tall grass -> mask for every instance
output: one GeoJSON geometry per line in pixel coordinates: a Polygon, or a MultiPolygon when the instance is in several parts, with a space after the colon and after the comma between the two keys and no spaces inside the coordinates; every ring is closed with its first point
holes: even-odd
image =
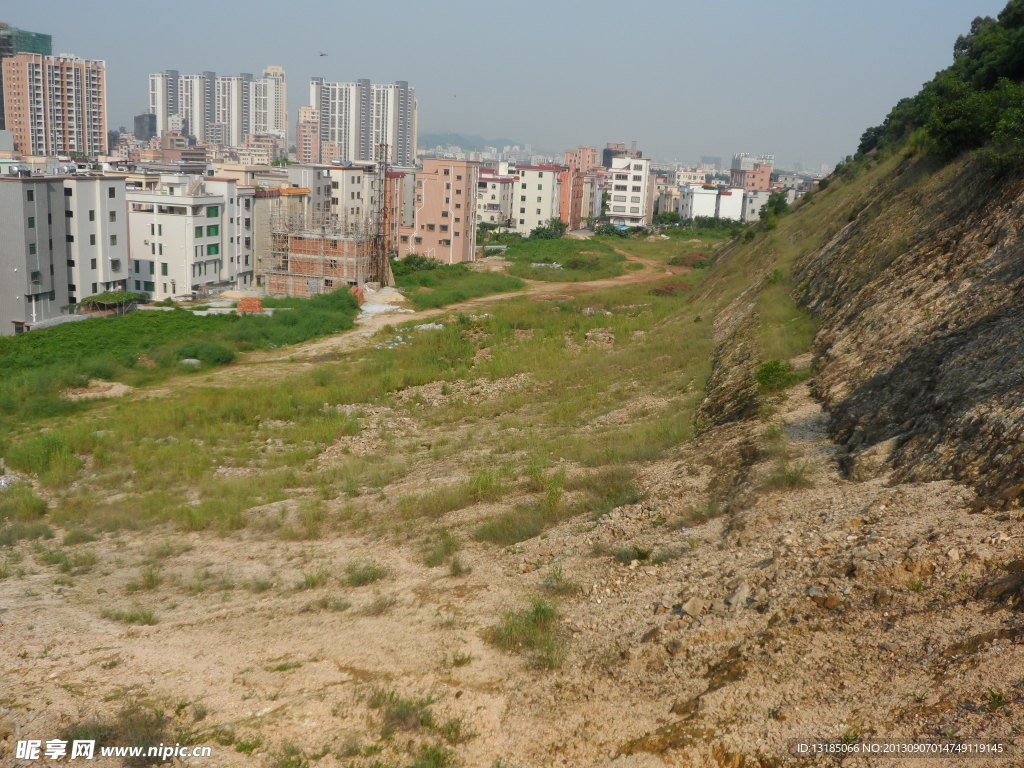
{"type": "Polygon", "coordinates": [[[486,295],[520,290],[526,286],[521,279],[504,274],[491,272],[477,272],[461,264],[441,265],[431,269],[412,272],[396,278],[397,284],[402,287],[416,309],[423,309],[439,307],[486,295]]]}

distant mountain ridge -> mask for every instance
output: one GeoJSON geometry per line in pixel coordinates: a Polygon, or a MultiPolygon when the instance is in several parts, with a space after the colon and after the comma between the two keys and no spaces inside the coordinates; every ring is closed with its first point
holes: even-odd
{"type": "Polygon", "coordinates": [[[428,147],[454,145],[470,151],[481,151],[488,146],[500,148],[515,145],[524,146],[524,142],[505,138],[487,138],[477,135],[454,133],[428,133],[420,135],[418,144],[422,147],[428,147]]]}

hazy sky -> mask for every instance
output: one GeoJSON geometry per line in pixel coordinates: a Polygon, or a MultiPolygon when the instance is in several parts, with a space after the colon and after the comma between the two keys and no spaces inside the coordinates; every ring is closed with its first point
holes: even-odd
{"type": "Polygon", "coordinates": [[[613,3],[606,0],[462,0],[369,2],[293,0],[175,0],[169,3],[116,0],[34,0],[6,6],[0,21],[53,35],[54,51],[107,60],[109,126],[130,125],[132,116],[147,109],[148,73],[172,68],[188,74],[210,69],[222,74],[256,73],[269,64],[283,65],[288,76],[290,133],[312,75],[343,82],[363,77],[379,82],[407,79],[418,92],[421,132],[449,131],[510,138],[554,151],[576,146],[636,141],[646,156],[662,160],[697,160],[702,155],[774,152],[779,165],[833,163],[854,150],[862,130],[881,121],[889,108],[951,62],[953,42],[977,15],[997,15],[1005,0],[635,0],[613,3]]]}

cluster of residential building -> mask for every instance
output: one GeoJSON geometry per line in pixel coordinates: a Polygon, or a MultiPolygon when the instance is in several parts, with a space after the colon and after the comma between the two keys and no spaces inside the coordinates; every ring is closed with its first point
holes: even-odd
{"type": "Polygon", "coordinates": [[[806,176],[776,173],[772,156],[734,156],[729,181],[709,185],[711,166],[663,169],[624,143],[572,149],[559,158],[532,156],[530,147],[508,146],[492,162],[454,155],[424,156],[417,148],[418,104],[410,83],[332,82],[314,77],[296,124],[294,152],[289,155],[285,72],[269,66],[259,76],[167,71],[149,76],[149,111],[135,117],[133,132],[106,133],[105,63],[52,54],[50,36],[0,26],[0,336],[74,319],[83,298],[125,290],[154,301],[200,298],[229,288],[303,297],[388,278],[388,258],[420,254],[448,264],[476,259],[478,226],[528,235],[558,218],[572,231],[603,222],[625,228],[651,225],[656,214],[675,210],[684,219],[703,217],[752,220],[773,192],[784,190],[795,196],[810,182],[806,176]]]}

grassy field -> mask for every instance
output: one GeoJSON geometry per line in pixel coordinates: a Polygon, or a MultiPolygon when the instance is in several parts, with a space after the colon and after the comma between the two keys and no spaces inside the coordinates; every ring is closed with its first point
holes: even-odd
{"type": "Polygon", "coordinates": [[[617,276],[623,273],[624,257],[613,249],[619,245],[612,240],[605,238],[585,240],[563,238],[552,240],[527,240],[511,245],[503,256],[512,262],[508,272],[513,275],[527,279],[560,282],[570,282],[585,281],[617,276]]]}
{"type": "Polygon", "coordinates": [[[12,337],[0,337],[0,427],[53,415],[70,414],[90,406],[68,401],[60,393],[69,387],[85,385],[89,379],[117,380],[136,385],[151,383],[178,369],[177,361],[187,357],[198,358],[207,366],[231,361],[235,351],[278,347],[351,328],[358,310],[354,299],[343,291],[294,302],[291,309],[267,317],[226,315],[197,316],[187,310],[141,311],[118,317],[87,320],[12,337]]]}
{"type": "Polygon", "coordinates": [[[519,290],[525,286],[521,279],[504,274],[485,272],[476,272],[461,264],[453,264],[412,272],[396,277],[396,283],[401,287],[416,309],[436,308],[482,296],[519,290]]]}
{"type": "MultiPolygon", "coordinates": [[[[596,514],[637,497],[633,477],[642,463],[663,456],[692,435],[694,410],[711,367],[713,317],[755,281],[756,342],[761,360],[786,359],[808,350],[814,323],[789,297],[789,271],[802,246],[794,231],[832,232],[851,203],[843,185],[835,185],[802,213],[782,218],[778,227],[734,248],[721,232],[673,234],[668,240],[548,241],[519,253],[522,259],[594,250],[610,260],[613,245],[665,263],[686,256],[695,268],[681,276],[573,297],[522,297],[492,304],[486,313],[441,316],[442,330],[413,332],[414,322],[384,329],[369,345],[334,361],[234,387],[198,386],[171,390],[161,398],[116,401],[85,413],[57,412],[28,426],[8,428],[0,439],[0,452],[9,468],[37,476],[45,505],[21,493],[0,500],[11,511],[9,538],[46,535],[32,526],[43,523],[91,532],[164,523],[192,530],[213,529],[225,534],[254,525],[247,510],[284,499],[326,511],[321,524],[281,517],[276,524],[259,523],[265,535],[316,537],[336,526],[367,526],[381,533],[423,533],[451,511],[497,503],[497,511],[460,533],[501,547],[541,533],[549,526],[580,514],[596,514]],[[415,425],[415,436],[368,416],[381,410],[415,425]],[[356,454],[345,446],[356,436],[373,436],[374,448],[356,454]],[[481,395],[466,394],[522,376],[522,384],[481,395]],[[431,386],[442,396],[427,400],[417,388],[431,386]],[[411,483],[413,490],[390,491],[398,482],[411,483]]],[[[441,278],[431,293],[443,293],[441,278]]]]}

